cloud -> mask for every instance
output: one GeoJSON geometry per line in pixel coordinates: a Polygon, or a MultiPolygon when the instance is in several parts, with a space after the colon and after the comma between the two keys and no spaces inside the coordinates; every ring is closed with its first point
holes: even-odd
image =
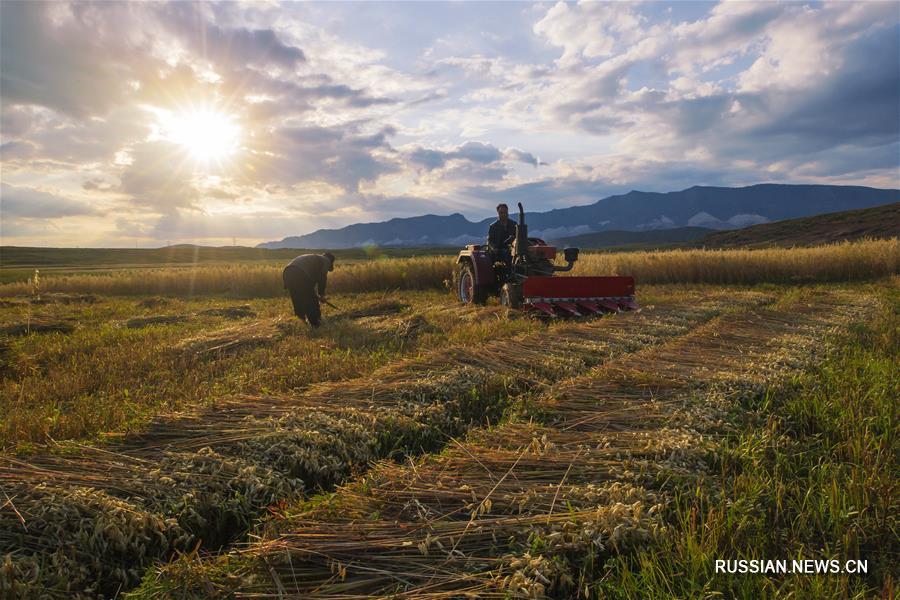
{"type": "Polygon", "coordinates": [[[134,205],[153,209],[156,212],[171,214],[175,208],[192,207],[200,195],[194,183],[187,151],[180,145],[164,141],[145,142],[134,146],[130,149],[130,161],[121,174],[120,191],[128,195],[131,199],[134,205]]]}
{"type": "Polygon", "coordinates": [[[393,150],[387,139],[394,131],[389,127],[373,133],[361,133],[358,123],[345,126],[326,127],[316,126],[284,126],[272,132],[270,139],[253,148],[243,175],[247,184],[256,181],[277,182],[288,185],[304,181],[320,181],[332,184],[346,191],[357,191],[362,181],[374,182],[382,175],[396,171],[398,167],[391,157],[393,150]]]}
{"type": "Polygon", "coordinates": [[[93,215],[99,215],[100,211],[82,202],[67,198],[59,195],[28,187],[11,185],[6,183],[0,183],[0,202],[4,219],[15,218],[40,219],[57,219],[65,217],[93,215]]]}
{"type": "Polygon", "coordinates": [[[3,100],[10,104],[30,104],[44,106],[69,115],[81,117],[105,113],[108,109],[119,104],[128,91],[134,70],[145,63],[142,54],[131,42],[134,38],[120,35],[115,23],[123,5],[110,4],[105,6],[33,2],[1,2],[0,7],[0,85],[3,100]]]}
{"type": "Polygon", "coordinates": [[[82,211],[94,206],[114,206],[110,215],[75,213],[55,219],[36,239],[52,239],[53,226],[68,235],[80,228],[59,225],[68,217],[92,221],[107,239],[187,235],[227,237],[229,223],[251,235],[311,228],[454,209],[489,215],[497,201],[524,201],[532,211],[581,204],[633,189],[666,191],[700,185],[744,185],[763,181],[865,184],[896,188],[900,119],[896,108],[900,94],[900,16],[892,3],[720,3],[664,6],[651,3],[441,4],[421,13],[397,15],[378,5],[275,5],[267,3],[51,3],[1,2],[0,12],[0,145],[5,181],[41,194],[34,210],[82,211]],[[211,108],[228,114],[241,131],[240,145],[227,165],[201,165],[167,137],[163,116],[211,108]],[[53,181],[53,190],[34,184],[53,181]]]}
{"type": "Polygon", "coordinates": [[[509,148],[503,152],[503,157],[509,160],[520,162],[532,165],[536,167],[540,165],[545,165],[548,163],[543,163],[531,153],[514,148],[509,148]]]}
{"type": "Polygon", "coordinates": [[[20,140],[14,140],[0,145],[0,155],[3,161],[24,160],[31,158],[37,153],[37,146],[32,142],[20,140]]]}
{"type": "Polygon", "coordinates": [[[124,147],[146,138],[151,130],[145,111],[134,106],[112,108],[107,115],[84,120],[70,118],[47,112],[37,119],[27,135],[4,144],[12,147],[8,156],[4,153],[4,160],[19,160],[39,158],[69,165],[74,168],[86,164],[113,160],[115,154],[124,147]]]}
{"type": "Polygon", "coordinates": [[[558,62],[563,66],[571,66],[581,60],[609,56],[621,44],[627,44],[636,40],[640,30],[641,18],[633,9],[634,5],[630,3],[615,3],[581,2],[576,5],[558,1],[534,27],[534,32],[545,37],[553,45],[562,47],[564,51],[558,62]]]}
{"type": "Polygon", "coordinates": [[[209,21],[210,15],[206,15],[202,4],[174,2],[165,5],[161,12],[163,22],[183,40],[188,44],[195,55],[216,64],[243,63],[262,67],[275,66],[289,70],[306,61],[306,57],[302,49],[284,43],[277,33],[271,29],[223,28],[209,21]]]}
{"type": "MultiPolygon", "coordinates": [[[[504,160],[529,164],[536,166],[542,164],[533,154],[514,148],[509,148],[502,150],[491,144],[477,141],[470,141],[451,149],[437,149],[421,147],[414,147],[406,153],[410,163],[423,167],[427,171],[443,168],[451,161],[464,162],[482,166],[494,165],[497,170],[502,168],[500,161],[504,160]]],[[[455,168],[461,166],[456,163],[455,168]]]]}
{"type": "MultiPolygon", "coordinates": [[[[739,3],[721,3],[702,19],[668,28],[640,21],[641,41],[629,47],[620,47],[598,62],[586,56],[577,37],[565,42],[556,29],[540,27],[535,30],[564,46],[565,70],[558,71],[539,92],[551,98],[542,113],[564,125],[600,136],[614,136],[618,153],[658,161],[681,161],[688,155],[709,174],[732,168],[732,162],[754,163],[757,180],[790,178],[791,169],[807,163],[834,164],[845,159],[859,174],[896,157],[889,144],[900,139],[897,105],[900,76],[897,14],[882,6],[834,5],[810,6],[739,3]],[[637,72],[654,72],[661,87],[629,91],[627,83],[637,72]],[[850,152],[852,146],[881,146],[881,151],[850,152]],[[641,51],[642,46],[657,50],[653,53],[641,51]]],[[[549,10],[547,19],[567,22],[592,16],[570,5],[549,10]]],[[[735,172],[725,183],[738,181],[735,172]]]]}
{"type": "Polygon", "coordinates": [[[806,146],[816,150],[854,142],[863,145],[882,144],[896,142],[900,136],[900,112],[897,107],[900,84],[900,27],[893,25],[878,28],[868,31],[845,47],[841,67],[829,76],[823,77],[815,89],[798,97],[790,93],[769,95],[770,105],[779,106],[768,122],[752,130],[754,136],[778,136],[800,141],[791,145],[794,150],[799,146],[806,146]]]}

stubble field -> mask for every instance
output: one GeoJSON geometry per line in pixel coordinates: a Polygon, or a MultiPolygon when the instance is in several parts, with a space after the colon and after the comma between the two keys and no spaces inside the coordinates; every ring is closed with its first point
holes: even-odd
{"type": "Polygon", "coordinates": [[[641,310],[588,321],[545,322],[506,313],[501,307],[463,308],[442,287],[447,257],[362,262],[337,271],[324,327],[313,331],[293,318],[273,267],[152,270],[47,278],[1,286],[0,461],[0,595],[27,598],[336,597],[460,598],[779,596],[860,597],[893,593],[897,574],[897,454],[898,246],[896,240],[822,248],[808,254],[733,254],[587,257],[577,274],[637,271],[641,310]],[[868,559],[867,575],[742,576],[715,574],[715,558],[797,558],[868,559]]]}

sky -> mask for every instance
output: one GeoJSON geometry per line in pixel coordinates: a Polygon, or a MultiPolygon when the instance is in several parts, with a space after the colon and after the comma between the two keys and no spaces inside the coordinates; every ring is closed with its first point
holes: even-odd
{"type": "Polygon", "coordinates": [[[248,245],[345,225],[414,215],[462,213],[473,221],[492,215],[497,201],[523,202],[531,212],[584,204],[631,190],[670,192],[698,185],[739,186],[767,182],[900,187],[900,2],[627,2],[537,3],[428,2],[212,3],[23,2],[3,0],[0,6],[0,244],[21,246],[154,247],[167,244],[248,245]]]}

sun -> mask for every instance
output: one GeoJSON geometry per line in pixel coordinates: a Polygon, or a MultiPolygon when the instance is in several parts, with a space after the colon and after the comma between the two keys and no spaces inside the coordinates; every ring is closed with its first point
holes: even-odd
{"type": "Polygon", "coordinates": [[[241,130],[235,119],[231,115],[212,109],[201,109],[177,113],[169,113],[163,123],[165,137],[183,146],[195,161],[204,164],[223,162],[236,153],[239,147],[241,130]]]}

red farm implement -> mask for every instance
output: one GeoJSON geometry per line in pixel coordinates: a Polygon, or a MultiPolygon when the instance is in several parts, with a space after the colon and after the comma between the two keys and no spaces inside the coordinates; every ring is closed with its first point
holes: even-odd
{"type": "Polygon", "coordinates": [[[636,309],[634,278],[627,276],[599,276],[555,277],[556,272],[571,271],[579,255],[579,248],[564,248],[563,255],[566,265],[560,266],[553,263],[558,250],[538,238],[528,238],[523,208],[519,202],[519,221],[516,225],[516,234],[503,247],[493,248],[486,245],[469,245],[458,254],[455,287],[459,300],[468,304],[483,304],[491,296],[499,296],[501,304],[511,308],[522,309],[544,317],[578,317],[636,309]]]}

